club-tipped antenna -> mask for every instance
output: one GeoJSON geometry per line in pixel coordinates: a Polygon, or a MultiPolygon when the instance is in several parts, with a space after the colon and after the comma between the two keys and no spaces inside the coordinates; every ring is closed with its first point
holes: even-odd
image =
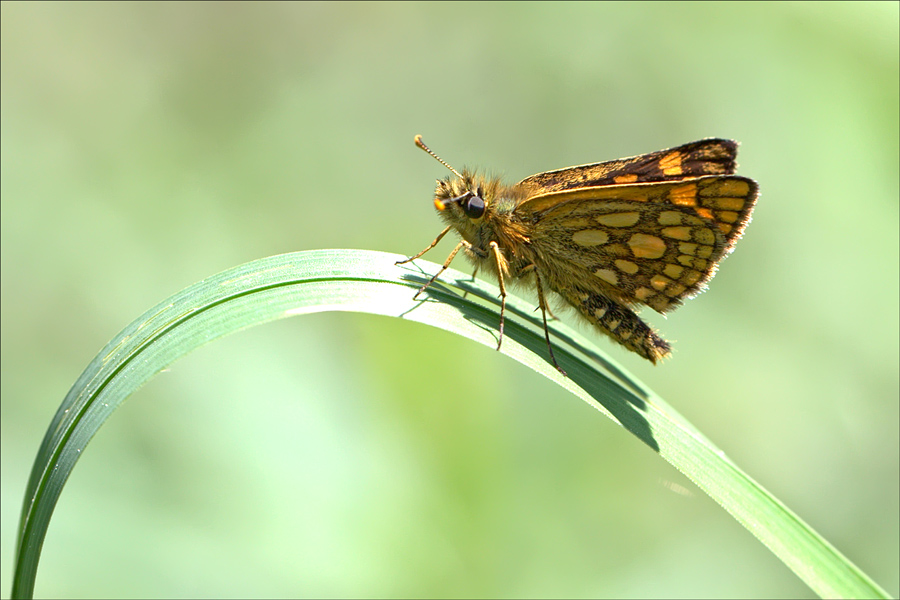
{"type": "Polygon", "coordinates": [[[452,172],[461,179],[465,178],[456,170],[432,151],[430,149],[422,140],[421,135],[416,135],[414,139],[416,146],[423,150],[429,154],[452,172]]]}

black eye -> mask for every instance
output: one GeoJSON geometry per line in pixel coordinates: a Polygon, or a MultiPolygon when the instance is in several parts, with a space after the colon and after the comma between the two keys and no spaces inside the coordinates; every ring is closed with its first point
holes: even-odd
{"type": "Polygon", "coordinates": [[[465,203],[463,207],[466,216],[472,219],[478,219],[484,214],[485,208],[485,204],[483,199],[478,194],[469,198],[465,203]]]}

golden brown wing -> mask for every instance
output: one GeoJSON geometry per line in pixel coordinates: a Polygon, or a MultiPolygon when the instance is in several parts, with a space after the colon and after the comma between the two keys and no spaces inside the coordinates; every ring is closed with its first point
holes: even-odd
{"type": "MultiPolygon", "coordinates": [[[[550,193],[527,199],[516,208],[516,214],[534,226],[531,242],[541,254],[577,267],[579,286],[596,290],[626,304],[645,304],[662,313],[676,307],[684,300],[700,292],[715,273],[719,261],[728,254],[748,223],[758,192],[757,184],[749,179],[737,176],[704,176],[679,181],[605,186],[550,193]]],[[[558,281],[556,287],[565,287],[566,281],[558,281]]]]}
{"type": "Polygon", "coordinates": [[[528,196],[532,196],[581,187],[591,187],[607,185],[677,180],[707,175],[727,175],[735,173],[738,142],[724,139],[711,138],[693,142],[677,147],[628,158],[568,168],[536,174],[523,180],[518,184],[528,196]]]}

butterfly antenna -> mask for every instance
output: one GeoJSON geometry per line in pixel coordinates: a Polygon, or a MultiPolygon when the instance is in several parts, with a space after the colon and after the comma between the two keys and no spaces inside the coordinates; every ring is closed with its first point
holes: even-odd
{"type": "Polygon", "coordinates": [[[432,151],[428,147],[422,140],[421,135],[416,135],[414,139],[416,146],[423,150],[429,154],[452,172],[461,179],[465,178],[456,170],[446,162],[439,157],[432,151]]]}

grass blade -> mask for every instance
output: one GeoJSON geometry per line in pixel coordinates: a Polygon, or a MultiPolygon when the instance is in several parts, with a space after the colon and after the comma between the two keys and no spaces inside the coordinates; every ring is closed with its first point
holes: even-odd
{"type": "MultiPolygon", "coordinates": [[[[28,484],[20,522],[12,598],[31,598],[41,549],[54,507],[68,477],[88,442],[117,406],[159,371],[202,344],[250,326],[294,315],[333,310],[375,313],[413,320],[454,332],[486,345],[495,346],[499,312],[496,287],[450,269],[415,302],[413,294],[439,267],[423,261],[398,266],[393,263],[402,257],[378,252],[351,250],[322,250],[281,255],[247,263],[190,286],[154,308],[129,325],[98,354],[74,384],[51,423],[37,455],[28,484]]],[[[661,399],[575,331],[556,321],[551,324],[557,358],[570,377],[564,377],[550,364],[540,322],[532,302],[510,297],[502,352],[544,375],[619,423],[693,481],[757,537],[822,597],[888,597],[886,593],[793,513],[736,466],[727,456],[661,399]]]]}

